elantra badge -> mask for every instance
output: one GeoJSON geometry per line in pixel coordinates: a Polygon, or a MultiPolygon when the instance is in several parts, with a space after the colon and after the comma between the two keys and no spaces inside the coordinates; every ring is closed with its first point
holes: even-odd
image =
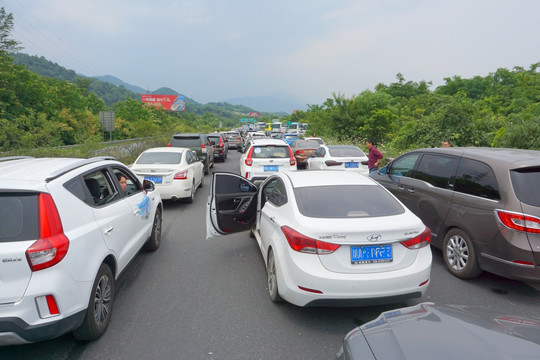
{"type": "Polygon", "coordinates": [[[372,234],[367,237],[367,240],[371,242],[375,242],[380,240],[382,236],[379,234],[372,234]]]}

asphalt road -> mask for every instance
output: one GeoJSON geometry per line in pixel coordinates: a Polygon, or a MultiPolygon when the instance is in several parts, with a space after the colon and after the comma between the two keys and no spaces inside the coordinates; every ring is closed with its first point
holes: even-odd
{"type": "MultiPolygon", "coordinates": [[[[256,243],[246,232],[210,240],[205,239],[205,212],[210,176],[206,176],[193,204],[177,203],[165,203],[162,246],[156,253],[140,253],[118,280],[113,315],[108,330],[102,338],[92,343],[78,343],[69,334],[50,341],[34,344],[0,348],[0,359],[183,359],[333,359],[346,333],[355,327],[375,318],[382,311],[426,301],[448,304],[480,306],[518,314],[540,316],[540,291],[529,285],[485,273],[476,279],[464,281],[451,276],[443,265],[441,252],[434,249],[431,284],[424,298],[393,305],[353,308],[300,308],[286,303],[276,304],[271,302],[267,294],[265,266],[256,243]]],[[[238,172],[239,153],[231,151],[226,163],[216,163],[213,171],[238,172]]],[[[422,339],[418,339],[418,346],[422,346],[422,339]]]]}

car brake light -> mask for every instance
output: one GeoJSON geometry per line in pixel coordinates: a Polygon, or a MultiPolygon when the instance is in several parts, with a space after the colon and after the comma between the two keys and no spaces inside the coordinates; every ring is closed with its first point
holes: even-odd
{"type": "Polygon", "coordinates": [[[430,230],[427,226],[424,231],[425,232],[423,232],[417,236],[411,239],[400,242],[403,245],[409,249],[419,249],[426,246],[430,244],[431,240],[431,232],[430,230]]]}
{"type": "Polygon", "coordinates": [[[253,148],[252,146],[245,160],[245,164],[248,166],[252,166],[253,162],[252,158],[253,148]]]}
{"type": "Polygon", "coordinates": [[[27,249],[26,254],[27,259],[32,271],[42,270],[50,267],[60,262],[66,256],[69,246],[69,239],[64,235],[60,217],[54,202],[50,194],[41,193],[38,197],[39,238],[27,249]]]}
{"type": "Polygon", "coordinates": [[[304,152],[304,150],[297,150],[296,149],[295,154],[303,154],[304,152]]]}
{"type": "Polygon", "coordinates": [[[292,150],[289,146],[290,160],[290,165],[293,166],[296,164],[296,159],[293,154],[292,150]]]}
{"type": "Polygon", "coordinates": [[[170,147],[171,147],[171,144],[169,142],[167,146],[170,147]]]}
{"type": "Polygon", "coordinates": [[[220,146],[223,146],[223,142],[221,137],[219,138],[220,146]]]}
{"type": "Polygon", "coordinates": [[[313,239],[299,233],[291,228],[287,226],[282,226],[281,229],[285,236],[291,248],[296,251],[304,253],[312,254],[316,254],[323,255],[330,254],[337,250],[341,245],[330,243],[325,242],[318,240],[313,239]]]}
{"type": "Polygon", "coordinates": [[[536,217],[519,213],[508,212],[500,210],[494,210],[503,225],[511,229],[524,232],[537,234],[540,233],[540,219],[536,217]]]}
{"type": "Polygon", "coordinates": [[[175,180],[182,180],[187,179],[188,174],[188,170],[184,170],[184,171],[179,172],[175,174],[174,179],[175,180]]]}
{"type": "Polygon", "coordinates": [[[201,144],[201,149],[205,149],[205,144],[201,144]]]}
{"type": "Polygon", "coordinates": [[[335,166],[343,164],[341,163],[343,162],[339,162],[334,160],[326,160],[325,163],[327,166],[335,166]]]}

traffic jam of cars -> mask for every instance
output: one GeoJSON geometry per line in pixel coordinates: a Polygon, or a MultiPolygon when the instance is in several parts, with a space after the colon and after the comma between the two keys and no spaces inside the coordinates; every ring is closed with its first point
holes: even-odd
{"type": "MultiPolygon", "coordinates": [[[[208,196],[205,211],[207,240],[244,232],[256,241],[266,268],[265,287],[272,302],[286,302],[301,307],[322,306],[343,307],[391,304],[423,297],[431,282],[432,246],[441,250],[448,272],[461,279],[476,277],[483,271],[522,281],[540,281],[540,152],[510,149],[434,148],[409,151],[379,167],[359,146],[326,144],[322,138],[306,136],[306,125],[275,123],[254,130],[245,128],[213,133],[174,133],[167,147],[145,149],[129,167],[107,157],[84,159],[38,159],[18,157],[0,158],[0,250],[2,257],[0,304],[0,345],[24,344],[50,339],[72,331],[77,340],[96,341],[105,331],[111,315],[116,279],[141,248],[151,252],[160,248],[163,202],[193,203],[208,174],[208,196]],[[240,153],[238,173],[211,170],[216,162],[226,162],[232,149],[240,153]],[[65,279],[52,288],[47,286],[50,277],[65,279]]],[[[537,356],[540,349],[540,319],[427,302],[390,311],[348,332],[337,355],[339,359],[389,359],[470,358],[471,349],[490,348],[488,359],[537,356]],[[434,346],[408,346],[411,330],[434,346]],[[460,335],[458,354],[439,334],[460,335]]]]}

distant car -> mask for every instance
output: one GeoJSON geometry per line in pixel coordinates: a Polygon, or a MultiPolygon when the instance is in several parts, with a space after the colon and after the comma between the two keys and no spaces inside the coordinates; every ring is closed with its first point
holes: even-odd
{"type": "Polygon", "coordinates": [[[44,158],[12,157],[0,159],[0,287],[0,346],[31,343],[55,338],[70,332],[79,340],[88,341],[96,340],[106,331],[112,315],[116,292],[116,281],[141,249],[155,251],[160,247],[163,206],[160,195],[151,181],[141,181],[123,164],[109,157],[84,159],[74,158],[44,158]]]}
{"type": "Polygon", "coordinates": [[[367,165],[368,158],[364,152],[356,146],[348,145],[322,145],[307,159],[307,167],[309,170],[320,169],[343,169],[351,171],[356,171],[367,175],[369,172],[367,165]]]}
{"type": "Polygon", "coordinates": [[[414,306],[384,312],[377,318],[351,331],[346,335],[342,346],[337,355],[337,360],[382,359],[427,360],[483,359],[496,360],[519,359],[538,359],[540,352],[540,318],[512,314],[487,308],[443,305],[436,305],[432,303],[421,303],[414,306]]]}
{"type": "Polygon", "coordinates": [[[288,170],[297,170],[296,160],[290,147],[283,140],[269,139],[252,139],[249,143],[245,151],[240,158],[240,174],[250,181],[260,183],[273,173],[288,170]]]}
{"type": "Polygon", "coordinates": [[[218,159],[223,162],[227,159],[229,146],[227,141],[224,135],[220,133],[211,133],[207,135],[214,148],[214,159],[218,159]]]}
{"type": "Polygon", "coordinates": [[[325,144],[322,138],[318,137],[304,137],[303,140],[312,140],[316,141],[321,145],[325,145],[325,144]]]}
{"type": "Polygon", "coordinates": [[[272,301],[285,300],[297,306],[320,306],[331,305],[350,306],[398,302],[403,300],[423,296],[429,284],[432,257],[430,247],[430,230],[388,191],[368,177],[354,172],[321,171],[315,172],[284,171],[273,174],[257,188],[255,184],[236,174],[228,173],[213,173],[207,209],[207,238],[249,230],[256,239],[267,268],[267,288],[272,301]]]}
{"type": "Polygon", "coordinates": [[[309,156],[313,154],[319,147],[319,142],[312,140],[297,140],[290,146],[297,161],[297,168],[306,168],[307,164],[307,160],[309,156]]]}
{"type": "Polygon", "coordinates": [[[204,166],[204,173],[205,175],[209,173],[209,169],[214,167],[214,148],[209,139],[207,135],[202,133],[177,133],[172,136],[168,146],[177,147],[181,147],[188,148],[196,152],[198,160],[201,160],[204,166]]]}
{"type": "Polygon", "coordinates": [[[288,145],[293,145],[291,144],[300,139],[297,133],[286,133],[283,135],[283,139],[287,142],[288,145]]]}
{"type": "Polygon", "coordinates": [[[225,137],[227,140],[229,147],[229,149],[237,149],[241,146],[242,142],[242,138],[240,134],[241,133],[229,131],[231,132],[227,132],[223,133],[225,137]]]}
{"type": "Polygon", "coordinates": [[[468,148],[450,147],[413,150],[403,154],[370,176],[394,194],[432,230],[433,246],[442,249],[443,259],[449,271],[459,278],[471,278],[479,275],[483,270],[509,278],[525,281],[540,281],[540,151],[515,149],[489,148],[468,148]]]}
{"type": "Polygon", "coordinates": [[[197,159],[195,152],[187,148],[171,147],[161,147],[159,148],[152,148],[141,153],[134,163],[130,167],[133,172],[138,176],[141,181],[146,180],[150,180],[154,182],[163,200],[172,200],[185,199],[192,204],[194,200],[197,188],[203,185],[204,169],[202,162],[197,159]]]}

